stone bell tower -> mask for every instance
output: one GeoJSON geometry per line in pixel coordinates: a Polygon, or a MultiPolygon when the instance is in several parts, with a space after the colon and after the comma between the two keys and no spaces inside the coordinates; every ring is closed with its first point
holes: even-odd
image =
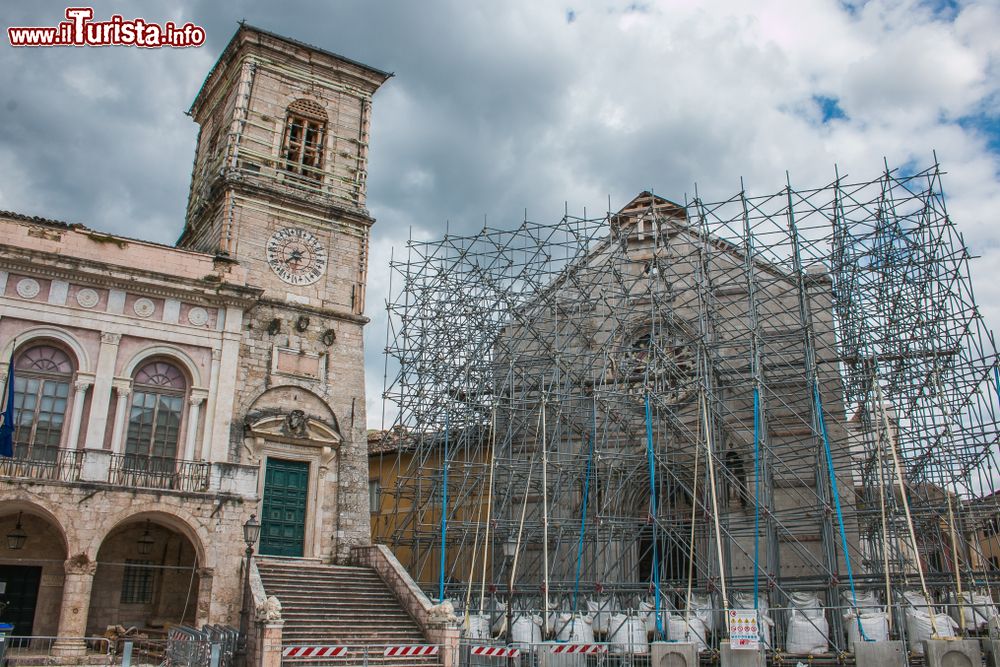
{"type": "Polygon", "coordinates": [[[345,559],[351,546],[369,541],[363,335],[370,225],[374,222],[365,206],[369,132],[372,94],[392,75],[325,51],[242,23],[197,95],[189,113],[200,126],[184,230],[177,245],[216,254],[247,267],[249,283],[264,290],[257,307],[250,310],[227,344],[240,347],[238,366],[218,369],[220,382],[234,382],[237,400],[228,442],[213,442],[213,452],[232,461],[260,466],[261,554],[345,559]]]}

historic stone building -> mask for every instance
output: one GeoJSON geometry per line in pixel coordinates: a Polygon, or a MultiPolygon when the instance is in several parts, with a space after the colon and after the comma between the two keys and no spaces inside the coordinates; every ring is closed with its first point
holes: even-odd
{"type": "Polygon", "coordinates": [[[362,327],[371,218],[364,203],[371,97],[390,74],[242,24],[202,86],[189,112],[200,127],[185,225],[176,248],[102,233],[86,227],[11,213],[0,214],[0,354],[5,385],[9,358],[13,358],[16,456],[0,460],[0,579],[6,582],[2,619],[16,623],[14,634],[59,636],[58,652],[83,651],[82,637],[102,632],[110,624],[156,628],[178,623],[236,623],[241,599],[242,525],[254,513],[262,523],[259,553],[343,562],[353,546],[369,543],[362,327]]]}

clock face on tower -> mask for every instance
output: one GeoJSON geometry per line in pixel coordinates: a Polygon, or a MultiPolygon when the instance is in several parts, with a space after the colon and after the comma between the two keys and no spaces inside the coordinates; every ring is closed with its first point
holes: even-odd
{"type": "Polygon", "coordinates": [[[294,285],[308,285],[316,282],[325,272],[327,261],[326,251],[321,242],[310,232],[296,228],[283,228],[272,235],[266,245],[266,253],[268,264],[277,276],[285,282],[294,285]]]}

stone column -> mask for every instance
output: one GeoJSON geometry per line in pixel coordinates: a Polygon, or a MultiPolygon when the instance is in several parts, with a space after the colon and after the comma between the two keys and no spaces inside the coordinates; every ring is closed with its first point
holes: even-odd
{"type": "Polygon", "coordinates": [[[86,645],[83,639],[86,635],[86,631],[92,587],[97,564],[83,553],[64,561],[65,574],[61,607],[57,634],[58,638],[54,643],[52,649],[53,654],[63,656],[85,655],[86,645]]]}
{"type": "Polygon", "coordinates": [[[200,411],[200,406],[206,397],[206,392],[199,390],[192,390],[189,400],[189,405],[187,417],[187,429],[185,445],[183,457],[184,460],[195,461],[200,411]]]}
{"type": "Polygon", "coordinates": [[[67,449],[76,449],[78,445],[85,399],[87,391],[93,383],[93,377],[84,375],[78,373],[77,378],[74,383],[74,395],[68,435],[68,439],[66,445],[67,449]]]}
{"type": "Polygon", "coordinates": [[[125,427],[127,423],[127,416],[129,409],[129,398],[131,391],[132,384],[130,379],[119,379],[114,380],[113,387],[117,396],[117,400],[114,424],[112,434],[111,448],[113,453],[119,454],[124,451],[124,447],[125,427]]]}

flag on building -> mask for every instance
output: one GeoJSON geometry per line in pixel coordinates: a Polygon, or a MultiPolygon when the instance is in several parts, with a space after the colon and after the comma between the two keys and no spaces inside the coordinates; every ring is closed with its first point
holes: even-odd
{"type": "Polygon", "coordinates": [[[4,395],[4,407],[2,415],[0,418],[0,456],[7,457],[13,457],[14,413],[14,354],[12,349],[8,370],[7,379],[4,395]]]}

